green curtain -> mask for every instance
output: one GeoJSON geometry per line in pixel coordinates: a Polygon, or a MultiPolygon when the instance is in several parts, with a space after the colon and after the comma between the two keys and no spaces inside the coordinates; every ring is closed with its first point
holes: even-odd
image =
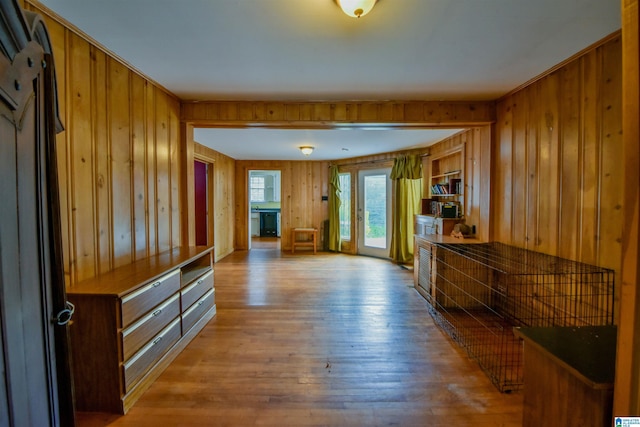
{"type": "Polygon", "coordinates": [[[330,166],[329,174],[330,176],[328,205],[329,213],[329,238],[328,247],[330,251],[340,251],[341,244],[340,231],[340,225],[339,210],[341,205],[340,194],[340,186],[338,170],[338,166],[330,166]]]}
{"type": "Polygon", "coordinates": [[[390,178],[394,181],[395,199],[393,212],[390,256],[395,263],[410,263],[413,259],[414,214],[420,214],[422,193],[422,163],[420,157],[416,155],[402,156],[396,157],[390,178]]]}

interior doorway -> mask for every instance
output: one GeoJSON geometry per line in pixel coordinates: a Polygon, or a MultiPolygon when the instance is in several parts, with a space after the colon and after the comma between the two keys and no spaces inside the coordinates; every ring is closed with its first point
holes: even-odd
{"type": "Polygon", "coordinates": [[[194,161],[195,216],[195,245],[210,246],[214,244],[213,223],[210,213],[214,212],[213,207],[213,197],[212,193],[213,185],[213,164],[198,159],[194,161]]]}
{"type": "Polygon", "coordinates": [[[280,249],[281,225],[281,170],[250,170],[248,180],[248,202],[249,210],[248,215],[249,219],[248,222],[249,240],[248,245],[249,249],[280,249]]]}
{"type": "Polygon", "coordinates": [[[390,168],[370,170],[360,170],[358,174],[358,203],[357,208],[358,230],[358,254],[383,258],[388,258],[391,238],[391,191],[390,168]]]}

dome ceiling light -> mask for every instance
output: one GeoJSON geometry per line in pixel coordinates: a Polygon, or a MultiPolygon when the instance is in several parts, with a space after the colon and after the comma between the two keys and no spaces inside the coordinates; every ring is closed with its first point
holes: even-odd
{"type": "Polygon", "coordinates": [[[346,15],[356,18],[359,18],[369,13],[373,8],[377,1],[378,0],[334,0],[340,7],[346,15]]]}
{"type": "Polygon", "coordinates": [[[314,150],[314,147],[312,146],[300,146],[299,148],[302,153],[306,156],[308,157],[314,150]]]}

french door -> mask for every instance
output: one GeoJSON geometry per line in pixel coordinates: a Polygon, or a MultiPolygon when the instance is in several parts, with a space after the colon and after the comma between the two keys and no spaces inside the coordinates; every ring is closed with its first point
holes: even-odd
{"type": "Polygon", "coordinates": [[[357,209],[358,231],[358,254],[384,258],[389,258],[389,251],[391,235],[391,191],[390,168],[385,169],[361,170],[358,174],[358,204],[357,209]]]}

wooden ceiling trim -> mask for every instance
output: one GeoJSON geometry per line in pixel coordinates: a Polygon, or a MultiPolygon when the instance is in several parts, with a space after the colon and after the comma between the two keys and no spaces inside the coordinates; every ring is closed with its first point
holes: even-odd
{"type": "Polygon", "coordinates": [[[353,101],[323,102],[233,101],[207,101],[203,102],[181,102],[181,120],[186,123],[191,123],[199,127],[270,127],[293,128],[326,128],[378,126],[395,128],[448,127],[466,127],[490,124],[495,122],[496,112],[495,102],[491,101],[353,101]]]}

